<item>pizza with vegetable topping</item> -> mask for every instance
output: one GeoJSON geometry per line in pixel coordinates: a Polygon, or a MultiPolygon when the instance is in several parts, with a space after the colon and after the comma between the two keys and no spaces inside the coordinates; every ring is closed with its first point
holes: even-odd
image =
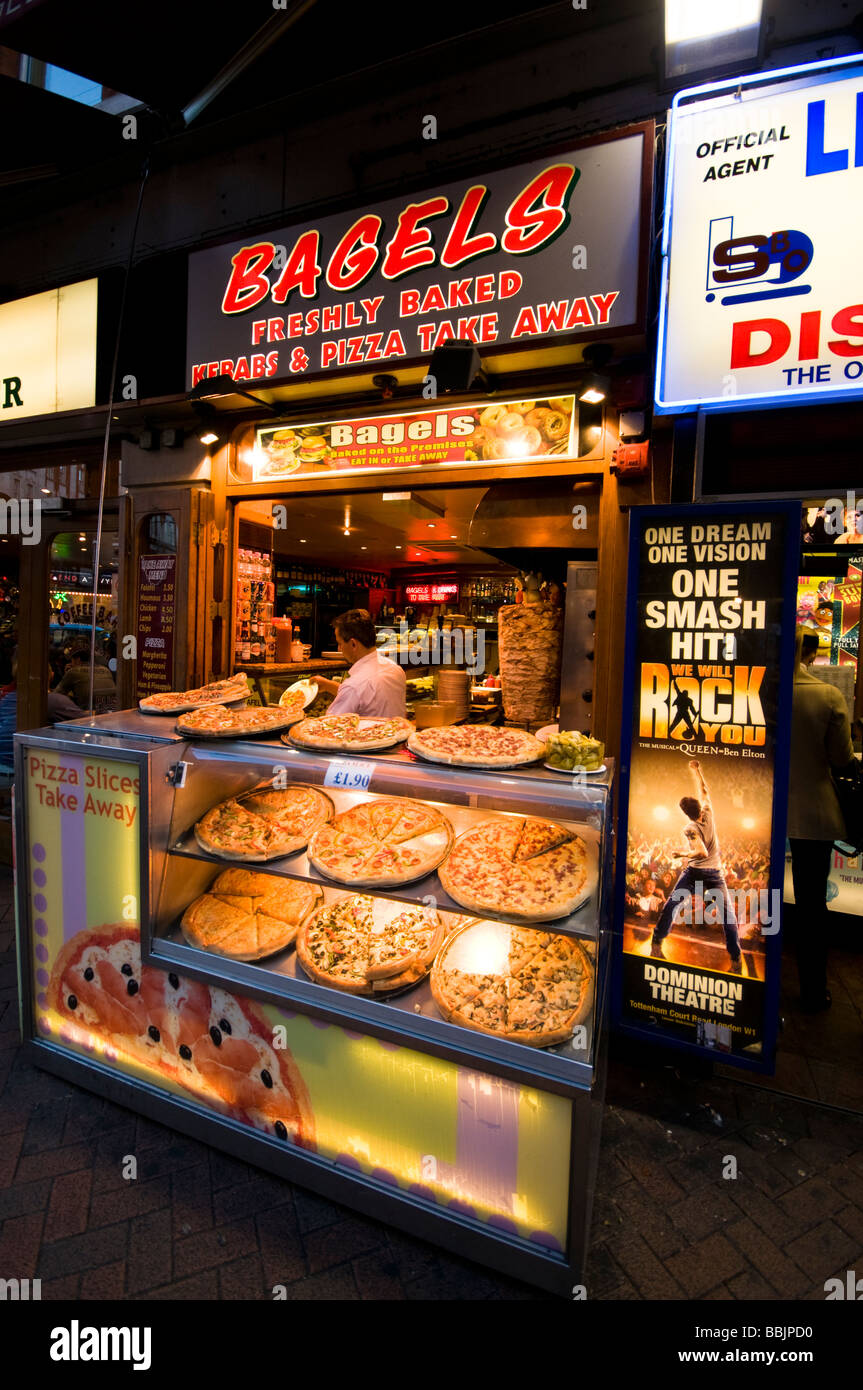
{"type": "Polygon", "coordinates": [[[460,836],[439,871],[441,883],[450,897],[470,911],[542,921],[568,916],[585,902],[593,890],[595,875],[594,855],[582,838],[557,823],[539,818],[509,816],[475,825],[460,836]]]}
{"type": "Polygon", "coordinates": [[[325,904],[301,927],[297,937],[297,957],[305,972],[315,981],[349,993],[369,995],[392,992],[418,982],[428,971],[443,939],[444,926],[437,912],[431,908],[418,907],[397,911],[392,905],[364,895],[351,895],[325,904]]]}
{"type": "Polygon", "coordinates": [[[192,737],[213,738],[243,738],[277,733],[303,718],[302,699],[298,705],[255,707],[237,710],[232,710],[221,704],[207,705],[199,709],[182,714],[177,721],[176,728],[178,732],[192,737]]]}
{"type": "Polygon", "coordinates": [[[367,887],[387,887],[415,881],[425,876],[438,867],[453,843],[453,831],[449,820],[433,806],[408,800],[394,801],[380,800],[359,803],[335,817],[331,824],[323,826],[310,840],[308,850],[310,863],[327,877],[338,882],[367,887]]]}
{"type": "Polygon", "coordinates": [[[431,969],[431,990],[438,1008],[448,1021],[535,1047],[557,1046],[571,1038],[576,1025],[588,1018],[592,1006],[594,974],[593,964],[585,947],[575,938],[485,921],[467,925],[451,934],[431,969]],[[475,967],[487,961],[490,967],[489,974],[478,974],[475,967]]]}
{"type": "Polygon", "coordinates": [[[226,801],[211,809],[194,827],[196,841],[206,851],[224,859],[261,862],[295,853],[305,848],[311,836],[334,815],[334,805],[327,795],[316,787],[297,784],[281,789],[263,787],[226,801]]]}
{"type": "Polygon", "coordinates": [[[544,756],[545,745],[527,731],[489,725],[477,724],[433,727],[415,731],[408,740],[408,749],[421,757],[435,762],[480,768],[511,767],[532,763],[544,756]]]}
{"type": "Polygon", "coordinates": [[[183,692],[164,692],[142,698],[139,702],[139,709],[145,714],[165,715],[176,714],[208,704],[228,703],[247,698],[249,694],[248,678],[245,673],[240,673],[232,677],[183,692]]]}
{"type": "Polygon", "coordinates": [[[363,717],[353,713],[342,715],[330,715],[312,719],[306,718],[284,737],[284,741],[308,748],[342,752],[371,751],[388,748],[406,740],[411,733],[412,727],[408,720],[400,717],[386,718],[363,717]]]}

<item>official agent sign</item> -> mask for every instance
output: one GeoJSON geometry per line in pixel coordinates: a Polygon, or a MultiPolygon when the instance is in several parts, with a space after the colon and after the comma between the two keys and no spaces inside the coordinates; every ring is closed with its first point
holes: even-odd
{"type": "Polygon", "coordinates": [[[794,624],[782,621],[793,605],[799,507],[639,508],[632,512],[625,704],[632,718],[622,757],[625,855],[618,866],[616,1011],[621,1025],[653,1039],[709,1049],[761,1070],[771,1069],[777,1002],[794,624]]]}
{"type": "Polygon", "coordinates": [[[652,161],[652,126],[644,126],[480,178],[449,183],[428,194],[384,200],[365,211],[342,213],[192,254],[189,266],[187,386],[223,373],[247,381],[283,379],[418,361],[452,338],[468,339],[500,350],[642,327],[644,311],[643,250],[645,246],[652,161]]]}
{"type": "Polygon", "coordinates": [[[657,408],[669,412],[692,410],[703,404],[746,407],[755,401],[781,400],[783,404],[859,393],[863,387],[863,291],[860,287],[855,213],[863,196],[863,65],[788,69],[781,79],[770,73],[733,81],[724,94],[700,88],[677,97],[672,114],[663,249],[663,277],[656,393],[657,408]]]}

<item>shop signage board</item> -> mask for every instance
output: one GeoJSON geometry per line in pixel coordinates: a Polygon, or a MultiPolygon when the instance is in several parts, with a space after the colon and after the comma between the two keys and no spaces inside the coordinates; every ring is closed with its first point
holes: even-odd
{"type": "Polygon", "coordinates": [[[459,595],[459,584],[454,583],[426,584],[407,584],[404,590],[405,600],[410,603],[438,603],[457,600],[459,595]]]}
{"type": "Polygon", "coordinates": [[[221,373],[246,381],[289,380],[334,372],[370,371],[427,360],[435,347],[453,338],[470,339],[497,352],[643,329],[654,127],[647,123],[483,176],[448,181],[426,193],[385,198],[364,209],[348,211],[195,252],[189,262],[187,387],[221,373]]]}
{"type": "Polygon", "coordinates": [[[624,708],[633,714],[623,739],[620,836],[627,853],[619,855],[616,911],[614,1004],[618,1026],[643,1038],[707,1052],[753,1070],[772,1071],[778,1004],[794,625],[781,620],[794,606],[800,509],[796,502],[723,506],[635,508],[631,514],[624,708]]]}
{"type": "Polygon", "coordinates": [[[860,302],[855,211],[863,195],[863,64],[857,59],[810,65],[685,91],[676,96],[671,113],[663,241],[663,269],[656,389],[657,409],[679,413],[707,405],[716,408],[747,408],[761,401],[789,404],[859,395],[863,387],[863,306],[860,302]]]}
{"type": "Polygon", "coordinates": [[[384,1190],[485,1226],[499,1237],[527,1240],[537,1249],[563,1255],[567,1237],[572,1106],[566,1098],[272,1005],[258,1003],[220,989],[212,1002],[201,984],[141,963],[139,943],[142,862],[140,818],[146,804],[137,763],[28,745],[24,754],[23,795],[29,952],[25,970],[36,1037],[63,1051],[140,1082],[199,1110],[258,1127],[263,1142],[273,1138],[272,1124],[264,1120],[272,1093],[247,1072],[221,1070],[211,1085],[197,1069],[180,1063],[170,1017],[173,1001],[189,995],[201,1012],[197,1057],[205,1051],[210,1006],[234,1020],[234,1033],[279,1047],[279,1078],[302,1114],[302,1146],[338,1170],[383,1184],[384,1190]],[[57,1010],[62,971],[86,956],[92,975],[71,1009],[57,1010]]]}
{"type": "Polygon", "coordinates": [[[573,395],[522,401],[482,403],[428,409],[407,414],[310,423],[290,427],[269,425],[256,431],[256,444],[247,457],[241,449],[234,468],[242,481],[262,482],[289,477],[328,477],[393,469],[399,470],[461,465],[474,466],[483,460],[502,465],[532,461],[553,463],[578,454],[578,413],[573,395]]]}
{"type": "Polygon", "coordinates": [[[97,331],[98,280],[90,279],[0,305],[0,424],[22,418],[89,407],[95,404],[97,331]]]}
{"type": "Polygon", "coordinates": [[[139,556],[139,570],[137,620],[137,699],[172,689],[174,640],[176,621],[176,555],[139,556]]]}

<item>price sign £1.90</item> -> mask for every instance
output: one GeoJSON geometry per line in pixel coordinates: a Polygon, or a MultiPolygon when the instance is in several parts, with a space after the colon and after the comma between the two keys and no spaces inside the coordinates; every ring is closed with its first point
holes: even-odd
{"type": "Polygon", "coordinates": [[[368,791],[375,768],[375,764],[369,761],[341,759],[330,759],[323,786],[348,790],[368,791]]]}

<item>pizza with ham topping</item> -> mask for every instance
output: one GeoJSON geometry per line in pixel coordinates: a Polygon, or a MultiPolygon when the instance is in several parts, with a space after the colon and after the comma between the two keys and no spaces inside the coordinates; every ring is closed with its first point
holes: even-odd
{"type": "Polygon", "coordinates": [[[288,1048],[274,1049],[271,1025],[252,1003],[223,990],[142,964],[137,926],[125,923],[81,931],[66,944],[56,959],[46,993],[49,1008],[60,1015],[72,1039],[84,1046],[96,1035],[122,1058],[126,1058],[180,1086],[202,1104],[286,1142],[311,1150],[316,1148],[314,1116],[306,1086],[288,1048]]]}

